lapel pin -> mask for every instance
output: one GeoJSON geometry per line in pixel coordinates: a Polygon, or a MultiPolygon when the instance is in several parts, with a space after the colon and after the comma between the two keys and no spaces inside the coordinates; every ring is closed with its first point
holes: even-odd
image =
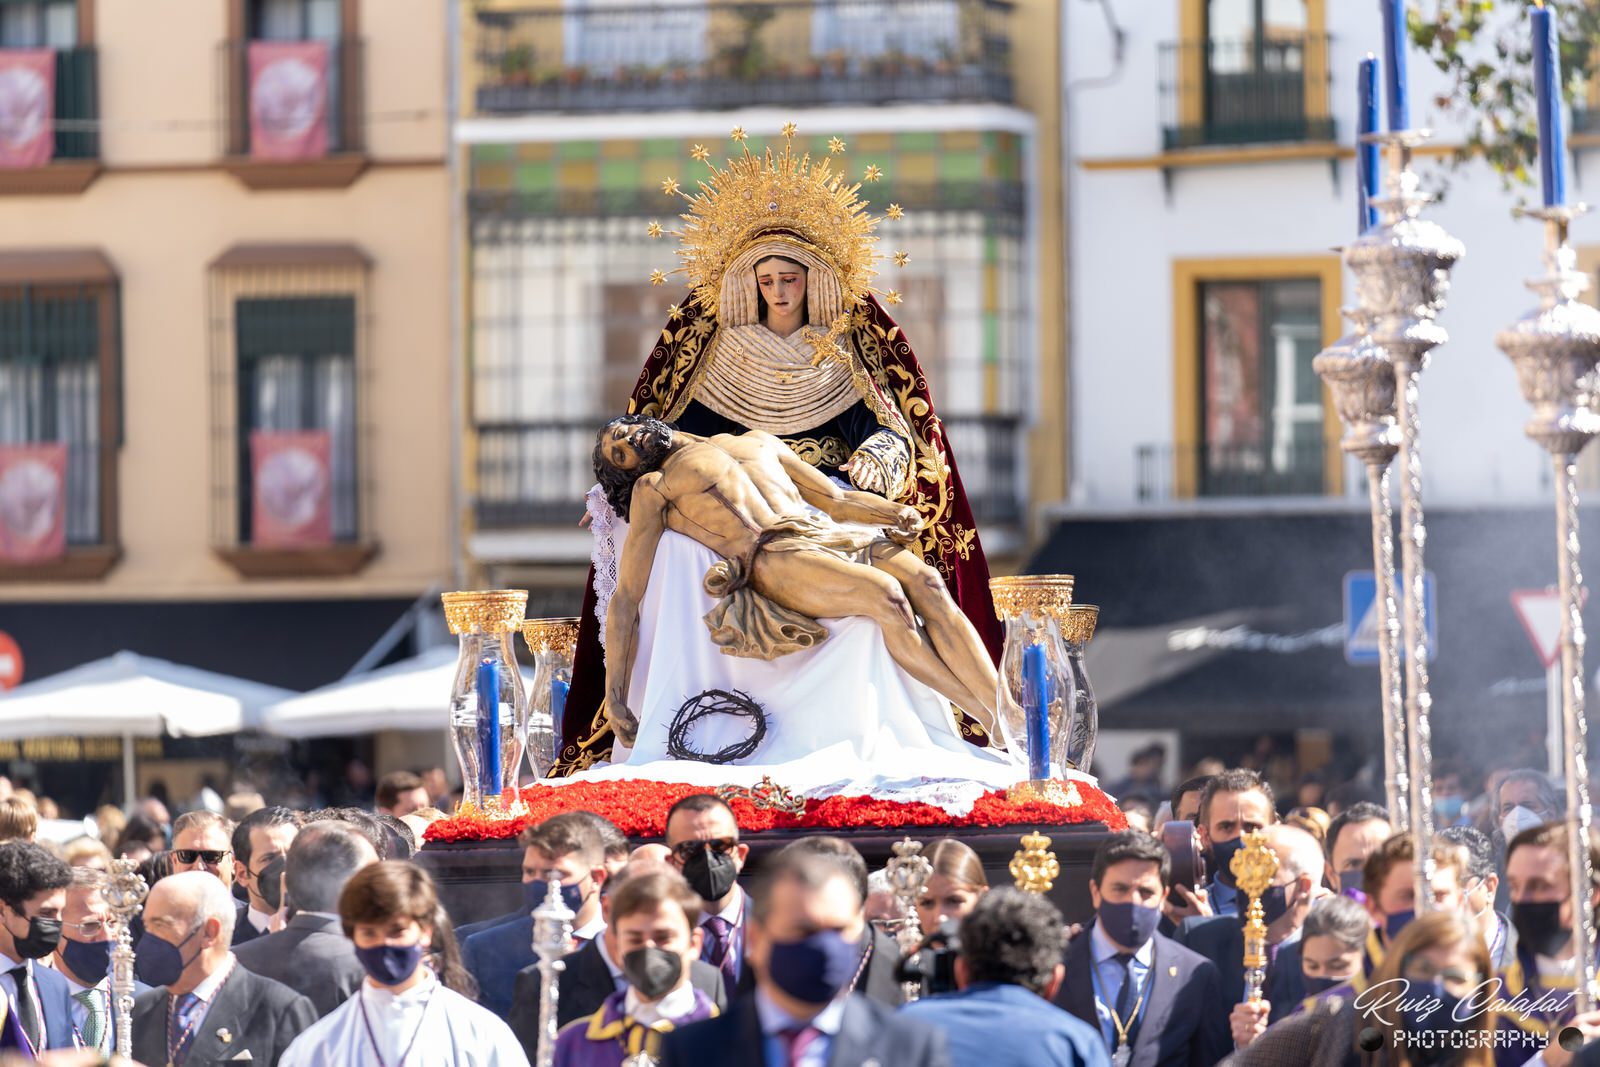
{"type": "Polygon", "coordinates": [[[1177,977],[1178,973],[1178,969],[1174,964],[1173,966],[1169,966],[1168,971],[1169,977],[1177,977]]]}
{"type": "Polygon", "coordinates": [[[231,1044],[233,1036],[228,1028],[224,1027],[217,1030],[217,1037],[225,1044],[231,1044]]]}

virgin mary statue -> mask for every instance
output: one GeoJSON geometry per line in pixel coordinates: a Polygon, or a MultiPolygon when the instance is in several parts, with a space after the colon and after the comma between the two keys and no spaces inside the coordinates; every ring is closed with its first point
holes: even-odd
{"type": "MultiPolygon", "coordinates": [[[[688,200],[681,230],[667,231],[652,222],[649,236],[675,235],[691,293],[673,308],[630,397],[628,411],[662,418],[691,433],[705,435],[763,430],[780,437],[798,456],[835,478],[917,508],[925,520],[919,548],[997,659],[1001,642],[976,526],[926,380],[909,341],[880,303],[874,287],[878,225],[903,218],[899,204],[873,218],[855,185],[834,167],[843,143],[835,138],[823,159],[794,155],[790,123],[780,151],[751,152],[735,129],[743,153],[699,182],[698,194],[684,193],[673,178],[663,182],[664,193],[688,200]]],[[[553,774],[570,774],[609,757],[613,736],[602,702],[605,670],[597,595],[605,596],[606,575],[591,571],[586,589],[560,755],[553,774]]],[[[960,736],[980,747],[988,740],[978,723],[961,716],[960,736]]],[[[711,153],[696,144],[691,156],[706,163],[711,153]]],[[[893,289],[881,294],[889,305],[901,301],[893,289]]],[[[651,281],[664,285],[667,275],[656,270],[651,281]]],[[[875,181],[881,173],[871,166],[865,178],[875,181]]]]}

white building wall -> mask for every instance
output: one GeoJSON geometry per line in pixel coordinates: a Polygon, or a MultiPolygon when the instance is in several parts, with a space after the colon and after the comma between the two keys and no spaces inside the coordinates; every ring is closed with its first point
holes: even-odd
{"type": "MultiPolygon", "coordinates": [[[[1066,22],[1069,179],[1071,421],[1074,506],[1117,509],[1136,504],[1135,455],[1138,446],[1174,443],[1172,264],[1175,260],[1319,255],[1354,237],[1357,207],[1354,160],[1338,161],[1336,183],[1327,160],[1174,169],[1168,196],[1160,169],[1084,169],[1085,160],[1156,156],[1161,150],[1159,44],[1177,39],[1179,0],[1108,0],[1127,37],[1124,62],[1117,68],[1101,5],[1063,0],[1066,22]]],[[[1522,282],[1538,270],[1542,229],[1510,215],[1517,202],[1538,201],[1538,188],[1503,189],[1500,178],[1479,161],[1457,169],[1435,158],[1419,164],[1429,189],[1448,183],[1446,199],[1426,213],[1467,244],[1467,257],[1455,270],[1448,307],[1441,320],[1453,340],[1435,353],[1421,391],[1426,496],[1429,503],[1464,506],[1541,501],[1548,497],[1543,454],[1521,434],[1527,414],[1508,361],[1493,345],[1494,335],[1534,305],[1522,282]]],[[[1356,127],[1356,65],[1367,52],[1382,52],[1378,5],[1340,2],[1327,5],[1332,109],[1340,142],[1352,146],[1356,127]]],[[[1412,51],[1409,63],[1413,122],[1439,130],[1434,143],[1461,143],[1432,105],[1446,83],[1420,52],[1412,51]]],[[[1600,198],[1600,153],[1589,151],[1568,181],[1572,199],[1600,198]]],[[[1575,224],[1574,244],[1600,246],[1600,219],[1575,224]]],[[[1346,271],[1342,299],[1353,300],[1353,283],[1346,271]]],[[[1347,492],[1363,493],[1359,483],[1347,477],[1347,492]]]]}

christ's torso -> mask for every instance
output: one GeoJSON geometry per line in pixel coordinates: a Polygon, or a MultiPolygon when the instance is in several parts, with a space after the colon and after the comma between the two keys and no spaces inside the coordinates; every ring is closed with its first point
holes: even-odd
{"type": "Polygon", "coordinates": [[[674,450],[663,464],[655,488],[667,502],[665,525],[728,558],[742,557],[755,548],[757,536],[780,518],[803,513],[807,509],[775,450],[783,446],[739,436],[719,435],[704,439],[692,439],[674,450]]]}

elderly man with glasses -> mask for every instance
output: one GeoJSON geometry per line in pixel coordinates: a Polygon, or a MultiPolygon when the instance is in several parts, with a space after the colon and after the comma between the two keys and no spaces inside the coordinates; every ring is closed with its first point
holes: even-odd
{"type": "Polygon", "coordinates": [[[753,976],[744,965],[745,929],[748,898],[737,882],[749,852],[749,846],[739,841],[739,830],[732,809],[715,794],[692,794],[676,802],[668,812],[665,830],[665,844],[671,851],[670,862],[680,870],[691,887],[707,903],[698,921],[703,932],[702,960],[722,970],[726,987],[736,996],[753,989],[753,976]]]}
{"type": "MultiPolygon", "coordinates": [[[[114,943],[105,896],[109,876],[103,871],[80,867],[73,869],[63,908],[61,937],[53,955],[53,966],[67,982],[73,1002],[72,1015],[73,1024],[84,1047],[109,1057],[115,1048],[115,1007],[110,985],[111,951],[114,943]]],[[[141,993],[150,987],[135,980],[135,994],[141,993]]]]}

